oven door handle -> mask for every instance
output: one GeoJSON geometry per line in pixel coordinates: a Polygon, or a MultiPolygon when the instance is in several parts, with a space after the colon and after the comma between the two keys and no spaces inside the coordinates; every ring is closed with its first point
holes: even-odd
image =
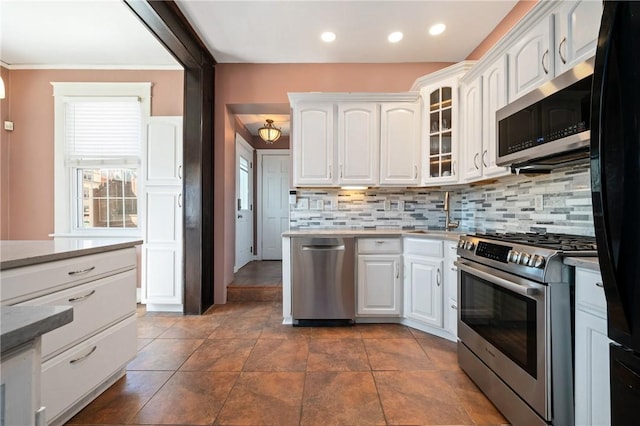
{"type": "Polygon", "coordinates": [[[539,294],[540,290],[537,288],[522,284],[518,284],[485,272],[472,267],[462,261],[455,261],[454,264],[462,271],[464,271],[504,288],[524,296],[533,296],[539,294]]]}

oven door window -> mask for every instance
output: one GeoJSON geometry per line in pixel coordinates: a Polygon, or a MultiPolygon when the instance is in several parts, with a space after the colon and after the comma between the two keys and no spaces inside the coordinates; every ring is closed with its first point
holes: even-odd
{"type": "Polygon", "coordinates": [[[460,315],[461,321],[517,364],[533,377],[537,377],[537,350],[536,337],[537,333],[536,310],[536,300],[517,294],[490,282],[461,271],[461,294],[460,315]]]}

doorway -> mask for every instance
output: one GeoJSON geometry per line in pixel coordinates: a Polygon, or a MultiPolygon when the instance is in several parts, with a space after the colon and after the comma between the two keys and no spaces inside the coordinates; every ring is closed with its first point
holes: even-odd
{"type": "Polygon", "coordinates": [[[253,259],[253,149],[249,144],[240,134],[236,134],[236,251],[234,272],[236,272],[253,259]]]}

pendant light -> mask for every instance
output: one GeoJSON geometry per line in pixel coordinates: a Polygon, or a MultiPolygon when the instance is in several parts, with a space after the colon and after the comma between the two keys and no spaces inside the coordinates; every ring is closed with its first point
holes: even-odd
{"type": "Polygon", "coordinates": [[[270,119],[266,119],[265,125],[258,130],[259,135],[267,144],[271,144],[277,140],[281,135],[281,130],[273,125],[274,121],[270,119]]]}

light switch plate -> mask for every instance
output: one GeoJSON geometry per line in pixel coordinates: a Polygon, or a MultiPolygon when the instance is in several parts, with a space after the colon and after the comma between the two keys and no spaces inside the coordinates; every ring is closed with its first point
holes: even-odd
{"type": "Polygon", "coordinates": [[[307,198],[299,198],[298,201],[298,208],[302,210],[308,210],[309,208],[309,199],[307,198]]]}
{"type": "Polygon", "coordinates": [[[14,129],[14,123],[11,121],[4,121],[4,130],[11,131],[15,130],[14,129]]]}
{"type": "Polygon", "coordinates": [[[404,211],[405,205],[405,204],[404,200],[399,200],[397,206],[398,211],[404,211]]]}

